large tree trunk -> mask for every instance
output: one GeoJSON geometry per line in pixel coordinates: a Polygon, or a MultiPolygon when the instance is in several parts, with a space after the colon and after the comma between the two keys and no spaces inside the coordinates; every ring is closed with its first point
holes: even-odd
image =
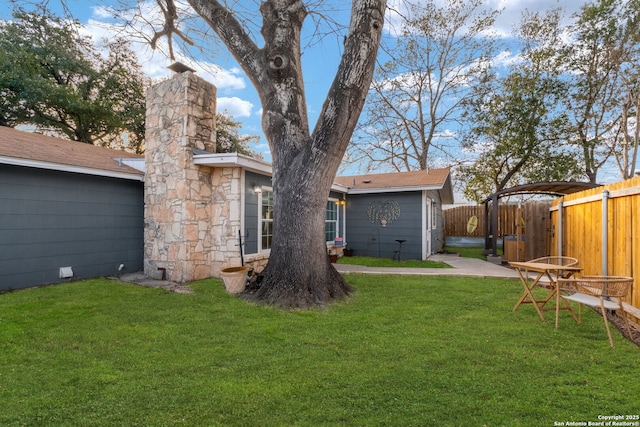
{"type": "Polygon", "coordinates": [[[349,287],[328,261],[324,230],[326,205],[332,183],[358,119],[371,81],[383,24],[386,0],[353,0],[350,29],[345,39],[342,59],[313,133],[309,129],[301,61],[300,34],[307,11],[302,0],[265,0],[260,5],[263,22],[261,33],[265,44],[260,49],[247,34],[233,12],[216,0],[188,0],[196,11],[214,30],[230,50],[257,89],[263,108],[263,129],[269,143],[273,161],[274,217],[273,241],[268,265],[259,277],[259,289],[246,295],[253,300],[289,308],[299,308],[319,306],[349,295],[349,287]]]}
{"type": "Polygon", "coordinates": [[[305,166],[303,161],[291,168],[274,167],[274,231],[270,258],[267,266],[258,278],[259,289],[255,290],[251,289],[247,296],[251,300],[288,308],[303,308],[321,306],[335,299],[341,299],[350,294],[350,288],[329,261],[325,241],[325,216],[328,193],[332,179],[319,178],[313,174],[313,165],[305,166]]]}

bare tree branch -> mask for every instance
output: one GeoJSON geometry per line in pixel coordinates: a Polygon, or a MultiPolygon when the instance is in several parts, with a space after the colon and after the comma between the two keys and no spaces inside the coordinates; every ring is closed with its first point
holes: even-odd
{"type": "Polygon", "coordinates": [[[156,0],[156,1],[164,16],[164,22],[162,30],[153,32],[155,33],[150,42],[152,49],[156,49],[157,41],[162,37],[167,37],[170,59],[173,60],[175,59],[173,48],[173,36],[174,34],[180,38],[189,45],[195,45],[175,24],[178,17],[177,9],[173,0],[156,0]]]}

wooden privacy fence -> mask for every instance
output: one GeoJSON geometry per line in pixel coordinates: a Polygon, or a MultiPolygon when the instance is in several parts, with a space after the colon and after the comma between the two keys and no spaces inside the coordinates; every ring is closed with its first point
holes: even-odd
{"type": "MultiPolygon", "coordinates": [[[[444,212],[445,226],[445,236],[485,237],[485,205],[477,205],[475,206],[461,206],[445,210],[444,212]],[[467,223],[472,216],[476,216],[478,220],[477,227],[474,232],[468,234],[467,227],[467,223]]],[[[501,204],[498,209],[498,235],[517,235],[516,225],[518,222],[517,218],[522,218],[524,212],[518,213],[518,204],[501,204]]]]}
{"type": "MultiPolygon", "coordinates": [[[[505,246],[504,260],[513,261],[522,261],[543,256],[549,255],[549,239],[550,227],[549,212],[550,200],[542,201],[527,201],[519,207],[518,204],[499,204],[498,211],[498,237],[510,236],[521,237],[513,253],[505,246]]],[[[477,206],[462,206],[449,209],[444,211],[445,223],[445,236],[468,237],[485,237],[485,205],[477,206]],[[474,215],[478,218],[478,224],[476,230],[472,233],[468,233],[467,226],[469,219],[474,215]]]]}
{"type": "Polygon", "coordinates": [[[562,255],[574,257],[579,260],[583,275],[634,276],[634,284],[630,297],[625,299],[625,309],[635,317],[636,323],[640,317],[640,217],[640,176],[628,180],[564,196],[553,201],[551,207],[551,251],[552,255],[562,255]]]}

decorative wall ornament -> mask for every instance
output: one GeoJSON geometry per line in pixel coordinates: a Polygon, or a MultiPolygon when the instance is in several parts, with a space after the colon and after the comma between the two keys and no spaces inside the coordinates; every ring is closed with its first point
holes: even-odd
{"type": "Polygon", "coordinates": [[[370,203],[367,211],[368,219],[373,223],[380,223],[384,227],[398,219],[400,215],[400,205],[394,200],[388,200],[384,201],[374,201],[370,203]]]}

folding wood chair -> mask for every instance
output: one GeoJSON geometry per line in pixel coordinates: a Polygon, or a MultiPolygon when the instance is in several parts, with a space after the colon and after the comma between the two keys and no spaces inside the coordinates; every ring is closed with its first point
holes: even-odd
{"type": "Polygon", "coordinates": [[[625,323],[630,338],[632,338],[632,334],[629,322],[625,315],[621,300],[628,295],[633,285],[633,278],[622,276],[585,276],[581,278],[558,279],[559,288],[564,291],[570,293],[570,295],[562,295],[562,298],[579,303],[579,319],[581,322],[581,308],[582,304],[600,308],[604,321],[611,346],[613,349],[614,345],[607,317],[606,310],[619,310],[623,312],[621,315],[625,323]]]}
{"type": "MultiPolygon", "coordinates": [[[[573,267],[577,266],[579,262],[576,258],[565,256],[546,256],[530,260],[527,262],[544,263],[551,264],[560,265],[568,267],[573,267]]],[[[573,273],[573,271],[564,271],[559,278],[566,278],[570,277],[573,273]]],[[[546,281],[538,284],[540,286],[546,287],[545,286],[546,281]]]]}

